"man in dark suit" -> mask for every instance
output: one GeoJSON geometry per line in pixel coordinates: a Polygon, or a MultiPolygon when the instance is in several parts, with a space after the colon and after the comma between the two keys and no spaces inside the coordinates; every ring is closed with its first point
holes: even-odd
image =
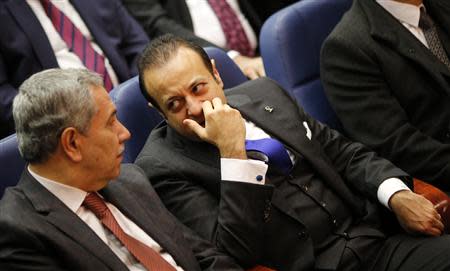
{"type": "MultiPolygon", "coordinates": [[[[0,138],[15,132],[11,110],[12,100],[17,93],[17,89],[24,80],[36,72],[51,68],[83,67],[83,63],[64,42],[49,19],[41,5],[41,1],[11,0],[0,0],[0,23],[2,30],[0,37],[0,138]]],[[[126,12],[119,0],[102,0],[98,1],[72,0],[54,1],[55,6],[61,9],[66,15],[94,46],[95,51],[104,56],[107,68],[114,84],[124,81],[137,74],[136,64],[138,55],[149,41],[145,33],[135,20],[126,12]]]]}
{"type": "Polygon", "coordinates": [[[254,80],[224,92],[220,76],[202,49],[193,44],[171,36],[165,36],[151,43],[144,51],[138,66],[143,93],[151,104],[160,110],[167,122],[154,130],[135,162],[145,171],[167,208],[184,223],[246,265],[262,264],[280,270],[406,270],[449,269],[448,256],[449,236],[429,238],[408,236],[405,232],[390,236],[381,224],[390,220],[392,214],[380,219],[380,212],[389,212],[386,208],[380,209],[376,203],[377,199],[389,208],[407,232],[438,236],[443,233],[440,217],[428,200],[410,191],[411,180],[404,172],[368,150],[361,144],[349,141],[334,131],[310,118],[279,86],[269,79],[254,80]],[[271,149],[259,152],[260,148],[245,148],[259,140],[268,141],[271,149]],[[287,158],[283,163],[275,156],[287,158]]]}
{"type": "Polygon", "coordinates": [[[115,108],[103,86],[101,77],[84,69],[51,69],[34,75],[23,83],[14,101],[13,109],[21,155],[29,163],[16,187],[7,189],[0,203],[0,270],[202,270],[243,270],[227,256],[219,254],[211,245],[180,224],[165,208],[141,170],[133,165],[121,165],[124,142],[130,138],[129,131],[116,119],[115,108]]]}
{"type": "Polygon", "coordinates": [[[450,190],[450,66],[448,61],[450,50],[450,7],[449,1],[437,0],[380,1],[356,0],[353,5],[324,43],[321,58],[321,77],[328,97],[342,123],[348,136],[367,145],[414,177],[425,180],[445,190],[450,190]],[[434,27],[427,26],[425,22],[426,14],[434,21],[434,27]],[[435,56],[434,50],[439,47],[444,61],[435,56]],[[437,37],[433,43],[428,40],[431,36],[437,37]],[[422,13],[420,7],[423,3],[425,8],[422,13]]]}
{"type": "MultiPolygon", "coordinates": [[[[221,47],[225,50],[229,50],[225,43],[221,45],[208,39],[201,38],[197,33],[202,32],[197,28],[211,29],[212,25],[204,22],[208,18],[217,18],[217,23],[221,19],[216,15],[212,8],[209,8],[208,1],[191,1],[193,6],[189,6],[186,0],[122,0],[122,2],[135,19],[139,22],[150,37],[155,37],[170,33],[191,41],[195,42],[203,47],[210,46],[221,47]],[[196,23],[196,28],[194,28],[194,19],[201,23],[196,23]],[[192,16],[194,11],[197,15],[192,16]]],[[[255,33],[246,33],[249,40],[250,40],[249,34],[253,36],[256,45],[262,23],[258,15],[248,0],[235,0],[227,2],[235,2],[239,11],[243,13],[241,24],[246,20],[249,24],[250,28],[248,31],[255,33]]],[[[246,76],[252,79],[265,75],[264,69],[261,57],[248,57],[242,54],[238,56],[234,52],[230,56],[240,68],[246,76]]],[[[214,38],[221,37],[218,33],[211,32],[214,38]]],[[[216,22],[213,19],[212,23],[216,22]]]]}

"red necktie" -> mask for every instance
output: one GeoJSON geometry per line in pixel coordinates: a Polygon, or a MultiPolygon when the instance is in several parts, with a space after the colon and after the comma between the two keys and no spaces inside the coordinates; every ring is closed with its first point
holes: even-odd
{"type": "Polygon", "coordinates": [[[227,45],[228,49],[235,50],[244,55],[252,57],[255,53],[251,46],[246,34],[236,14],[226,0],[208,0],[209,4],[215,13],[218,18],[225,35],[227,41],[227,45]]]}
{"type": "Polygon", "coordinates": [[[175,271],[175,268],[166,261],[160,254],[131,236],[125,233],[116,220],[102,198],[96,193],[89,193],[82,204],[96,215],[106,228],[108,228],[128,250],[147,270],[156,271],[175,271]]]}
{"type": "Polygon", "coordinates": [[[88,69],[97,73],[103,76],[105,88],[108,92],[113,88],[112,82],[105,65],[105,57],[95,51],[90,42],[73,23],[70,19],[49,0],[40,0],[43,7],[48,17],[49,17],[55,28],[65,42],[70,51],[74,52],[88,69]]]}

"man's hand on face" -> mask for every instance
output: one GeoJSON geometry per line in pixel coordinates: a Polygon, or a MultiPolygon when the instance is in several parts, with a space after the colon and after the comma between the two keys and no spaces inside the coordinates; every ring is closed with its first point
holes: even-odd
{"type": "Polygon", "coordinates": [[[223,104],[220,98],[215,98],[211,101],[207,101],[203,102],[202,107],[205,120],[205,128],[195,121],[190,119],[184,119],[183,124],[188,126],[200,139],[215,145],[219,150],[222,158],[247,159],[245,147],[245,137],[246,133],[244,121],[239,111],[230,107],[229,105],[223,104]]]}
{"type": "Polygon", "coordinates": [[[444,226],[441,220],[441,217],[431,202],[423,196],[408,190],[403,190],[394,194],[390,199],[389,204],[392,210],[395,214],[400,224],[407,232],[411,233],[426,234],[424,235],[437,236],[442,235],[444,230],[444,226]]]}

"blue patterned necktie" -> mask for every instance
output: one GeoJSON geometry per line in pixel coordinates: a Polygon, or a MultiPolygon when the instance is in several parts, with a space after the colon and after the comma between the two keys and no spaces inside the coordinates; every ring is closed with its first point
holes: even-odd
{"type": "Polygon", "coordinates": [[[246,150],[249,152],[258,152],[264,154],[268,159],[269,167],[274,167],[285,175],[289,174],[289,173],[293,166],[290,158],[287,151],[282,143],[275,139],[271,138],[263,138],[265,139],[253,140],[246,140],[246,150]]]}

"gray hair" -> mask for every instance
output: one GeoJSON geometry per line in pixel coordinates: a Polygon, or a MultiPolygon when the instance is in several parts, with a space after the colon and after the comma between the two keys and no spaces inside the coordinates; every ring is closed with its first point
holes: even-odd
{"type": "Polygon", "coordinates": [[[97,110],[95,103],[91,94],[90,88],[94,86],[103,86],[103,80],[99,75],[84,69],[50,69],[33,75],[20,86],[18,95],[15,98],[13,104],[13,114],[19,146],[19,150],[23,158],[30,163],[40,163],[45,162],[56,149],[59,143],[59,138],[66,127],[74,127],[83,134],[89,129],[90,121],[97,110]]]}

